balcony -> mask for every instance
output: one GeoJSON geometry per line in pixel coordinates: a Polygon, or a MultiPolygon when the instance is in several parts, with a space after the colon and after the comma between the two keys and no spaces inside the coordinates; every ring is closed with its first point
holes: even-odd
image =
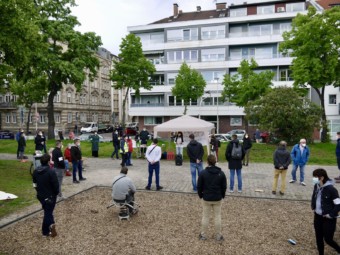
{"type": "Polygon", "coordinates": [[[163,107],[166,105],[163,103],[143,103],[137,104],[139,103],[133,103],[135,104],[131,104],[130,107],[163,107]]]}
{"type": "Polygon", "coordinates": [[[0,104],[0,109],[12,110],[17,109],[17,106],[15,102],[3,102],[1,103],[0,104]]]}

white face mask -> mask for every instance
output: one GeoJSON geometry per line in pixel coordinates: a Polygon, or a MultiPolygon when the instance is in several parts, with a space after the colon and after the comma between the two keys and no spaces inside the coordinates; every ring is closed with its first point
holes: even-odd
{"type": "Polygon", "coordinates": [[[316,184],[320,184],[320,180],[316,177],[313,177],[312,181],[314,185],[316,184]]]}
{"type": "Polygon", "coordinates": [[[307,145],[305,144],[301,144],[302,147],[305,147],[307,145]]]}

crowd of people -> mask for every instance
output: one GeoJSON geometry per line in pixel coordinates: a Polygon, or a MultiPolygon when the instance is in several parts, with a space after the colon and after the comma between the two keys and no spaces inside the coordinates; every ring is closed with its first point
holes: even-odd
{"type": "MultiPolygon", "coordinates": [[[[252,142],[247,133],[244,137],[242,144],[234,134],[225,151],[225,157],[228,161],[229,177],[229,184],[228,188],[226,175],[218,165],[218,149],[220,145],[215,137],[211,135],[210,146],[211,152],[206,158],[207,167],[203,168],[204,152],[202,144],[196,140],[194,134],[189,134],[186,150],[189,159],[193,191],[197,193],[202,202],[202,215],[201,230],[199,236],[199,240],[206,240],[209,220],[212,215],[215,226],[215,240],[224,241],[221,228],[221,202],[225,197],[226,191],[234,192],[235,180],[235,173],[237,177],[237,192],[242,193],[242,167],[249,165],[249,156],[252,146],[252,142]]],[[[73,183],[86,180],[82,174],[82,156],[79,139],[75,138],[73,145],[69,144],[63,153],[62,141],[57,140],[54,148],[49,154],[45,153],[41,157],[41,165],[33,172],[33,180],[37,193],[37,197],[44,210],[44,217],[42,227],[42,236],[57,236],[56,228],[53,216],[53,211],[58,197],[62,197],[62,183],[64,174],[68,167],[69,162],[72,162],[73,170],[73,183]],[[52,167],[56,171],[49,171],[52,167]]],[[[313,177],[314,189],[312,197],[311,207],[314,212],[314,225],[317,247],[319,254],[323,254],[325,242],[340,253],[340,246],[333,240],[338,214],[340,210],[340,200],[337,189],[333,186],[334,182],[328,176],[326,170],[320,168],[313,171],[313,177]]],[[[293,184],[297,182],[297,175],[298,169],[300,174],[299,182],[300,186],[306,186],[304,171],[310,155],[310,151],[305,139],[300,139],[299,143],[293,146],[292,151],[287,151],[287,142],[281,141],[273,154],[274,176],[271,194],[276,195],[279,180],[281,176],[281,186],[278,192],[281,196],[285,195],[287,170],[292,162],[291,179],[289,183],[293,184]]],[[[131,179],[127,177],[128,166],[132,166],[131,157],[133,151],[132,138],[127,135],[120,135],[117,131],[113,131],[113,145],[114,149],[111,158],[122,159],[120,175],[114,178],[114,184],[112,188],[112,196],[114,201],[132,203],[136,189],[131,179]]],[[[151,190],[153,176],[155,172],[156,191],[164,189],[160,184],[160,163],[162,152],[161,148],[158,144],[158,139],[153,139],[151,145],[147,146],[149,135],[145,129],[136,135],[136,144],[141,152],[140,156],[146,159],[148,163],[148,180],[145,189],[151,190]]],[[[35,139],[36,151],[46,151],[46,138],[39,131],[35,139]]],[[[176,153],[182,155],[184,146],[183,132],[178,132],[174,140],[176,147],[176,153]]],[[[24,135],[21,131],[18,136],[18,158],[22,160],[24,141],[24,135]]],[[[338,132],[336,152],[339,171],[340,169],[340,132],[338,132]]],[[[92,146],[92,153],[99,150],[92,146]]],[[[340,176],[335,178],[336,182],[340,182],[340,176]]]]}

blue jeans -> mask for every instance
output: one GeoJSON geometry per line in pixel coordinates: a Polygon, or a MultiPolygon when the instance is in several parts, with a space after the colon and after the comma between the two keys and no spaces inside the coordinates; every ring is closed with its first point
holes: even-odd
{"type": "Polygon", "coordinates": [[[197,183],[196,172],[197,169],[198,174],[199,175],[203,169],[203,163],[202,161],[199,163],[194,163],[190,162],[190,168],[192,179],[193,190],[196,191],[197,191],[197,186],[196,181],[197,183]]]}
{"type": "Polygon", "coordinates": [[[238,190],[241,191],[242,191],[242,179],[241,170],[243,169],[230,169],[230,190],[233,191],[234,189],[234,184],[235,170],[237,174],[238,184],[238,190]]]}
{"type": "Polygon", "coordinates": [[[180,155],[178,154],[183,155],[183,147],[181,146],[176,146],[176,154],[178,155],[180,155]]]}
{"type": "Polygon", "coordinates": [[[55,223],[54,220],[53,211],[55,207],[56,203],[56,198],[52,198],[51,197],[50,202],[46,202],[45,199],[39,199],[40,202],[44,211],[43,223],[42,224],[42,234],[46,236],[48,236],[50,231],[50,228],[49,230],[50,225],[55,223]]]}
{"type": "Polygon", "coordinates": [[[300,182],[304,182],[304,173],[305,165],[297,165],[293,164],[292,173],[292,180],[296,181],[297,180],[296,176],[297,168],[300,167],[300,182]]]}
{"type": "Polygon", "coordinates": [[[114,143],[114,150],[111,155],[111,159],[112,158],[116,155],[116,159],[119,159],[119,153],[118,155],[120,146],[121,145],[114,143]]]}
{"type": "Polygon", "coordinates": [[[77,172],[78,170],[79,178],[79,179],[83,179],[82,172],[82,160],[77,160],[79,161],[72,161],[73,171],[72,170],[73,177],[73,181],[77,181],[76,174],[77,176],[77,172]]]}
{"type": "Polygon", "coordinates": [[[159,161],[153,164],[149,163],[148,166],[149,175],[148,178],[148,183],[149,184],[146,186],[150,188],[152,183],[153,171],[155,171],[156,184],[156,188],[157,188],[160,186],[159,181],[159,179],[160,165],[159,161]]]}
{"type": "Polygon", "coordinates": [[[126,166],[132,165],[131,161],[132,153],[133,152],[127,152],[127,155],[126,166]]]}

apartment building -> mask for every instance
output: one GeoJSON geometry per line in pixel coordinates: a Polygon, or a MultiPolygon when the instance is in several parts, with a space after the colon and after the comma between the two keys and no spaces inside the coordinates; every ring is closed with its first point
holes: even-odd
{"type": "MultiPolygon", "coordinates": [[[[215,123],[217,133],[223,133],[233,129],[244,128],[244,110],[229,102],[222,102],[221,97],[223,76],[227,73],[232,75],[237,73],[237,69],[243,59],[255,59],[259,66],[257,72],[271,69],[275,74],[273,81],[274,86],[285,85],[291,86],[293,82],[289,69],[293,59],[288,55],[282,55],[279,51],[279,44],[283,41],[282,33],[291,29],[292,19],[299,13],[307,13],[308,5],[315,5],[319,10],[323,9],[313,1],[297,0],[257,0],[229,6],[225,3],[217,3],[214,10],[203,10],[199,5],[193,12],[183,12],[177,4],[173,4],[173,12],[171,16],[154,22],[150,24],[128,27],[128,31],[140,37],[143,47],[143,51],[146,57],[155,64],[157,72],[149,80],[154,86],[151,91],[142,90],[139,99],[131,92],[129,114],[133,121],[138,121],[141,127],[145,126],[150,129],[156,125],[182,115],[184,108],[183,102],[172,95],[171,90],[180,67],[184,61],[202,74],[207,84],[204,95],[197,100],[192,100],[188,108],[187,114],[215,123]]],[[[311,90],[310,97],[316,98],[311,90]]]]}
{"type": "MultiPolygon", "coordinates": [[[[117,57],[104,48],[99,48],[96,55],[100,62],[100,66],[96,76],[93,81],[89,81],[88,75],[79,93],[73,84],[65,84],[55,97],[54,102],[54,109],[55,127],[56,131],[60,130],[67,133],[76,127],[80,128],[84,122],[96,122],[109,124],[115,121],[114,117],[119,115],[118,104],[119,99],[118,92],[113,90],[109,76],[112,65],[112,59],[117,57]]],[[[1,129],[10,130],[16,130],[20,127],[26,128],[27,118],[30,123],[30,130],[32,133],[37,129],[39,129],[47,131],[48,127],[47,112],[47,95],[43,103],[34,104],[29,115],[29,110],[15,104],[16,96],[9,93],[0,96],[0,101],[1,129]]]]}

